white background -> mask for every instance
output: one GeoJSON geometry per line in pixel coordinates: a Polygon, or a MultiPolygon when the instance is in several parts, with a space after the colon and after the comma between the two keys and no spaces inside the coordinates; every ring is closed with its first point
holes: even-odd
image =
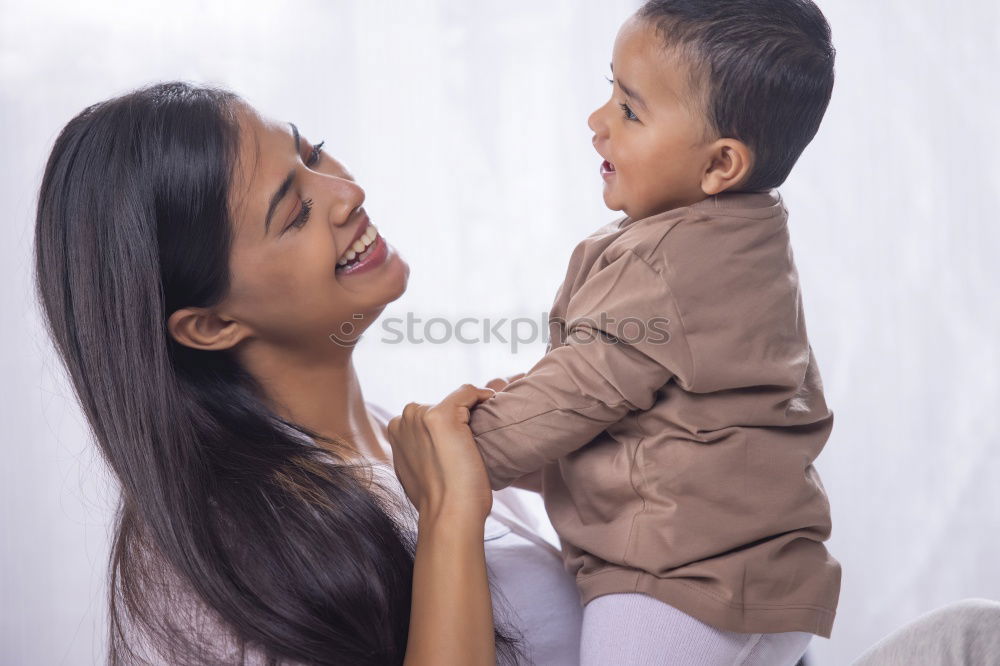
{"type": "MultiPolygon", "coordinates": [[[[609,93],[605,77],[616,28],[638,3],[621,0],[472,2],[468,0],[320,2],[1,2],[0,20],[0,197],[4,212],[0,264],[3,460],[0,470],[0,662],[7,664],[89,664],[103,660],[107,529],[114,497],[76,405],[40,326],[29,284],[33,212],[44,161],[59,129],[84,106],[155,80],[182,79],[227,85],[274,119],[289,120],[348,164],[367,191],[371,217],[412,266],[409,290],[383,316],[540,318],[547,312],[574,243],[616,215],[604,208],[586,117],[609,93]]],[[[908,0],[820,0],[838,47],[836,88],[824,124],[781,191],[786,201],[810,334],[836,421],[833,434],[817,465],[833,506],[832,552],[844,566],[843,590],[832,640],[815,639],[810,651],[814,664],[845,664],[886,633],[923,612],[966,596],[1000,599],[1000,487],[998,250],[1000,6],[989,0],[942,3],[908,0]]],[[[434,401],[458,385],[528,369],[545,349],[542,341],[512,352],[507,344],[389,345],[374,328],[355,355],[367,398],[396,411],[407,401],[434,401]]]]}

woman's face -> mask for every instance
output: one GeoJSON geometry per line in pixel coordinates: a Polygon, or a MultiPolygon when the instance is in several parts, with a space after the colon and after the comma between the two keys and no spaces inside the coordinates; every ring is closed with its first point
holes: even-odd
{"type": "Polygon", "coordinates": [[[366,195],[344,166],[324,151],[314,152],[315,144],[290,123],[265,119],[249,107],[241,104],[239,153],[230,201],[235,239],[230,260],[231,290],[218,311],[248,328],[248,335],[278,347],[303,352],[339,344],[347,347],[379,314],[385,306],[405,292],[410,267],[374,229],[362,205],[366,195]]]}

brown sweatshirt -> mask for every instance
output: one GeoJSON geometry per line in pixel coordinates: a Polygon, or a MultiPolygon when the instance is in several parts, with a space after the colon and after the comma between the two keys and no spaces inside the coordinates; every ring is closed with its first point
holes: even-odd
{"type": "Polygon", "coordinates": [[[495,490],[541,468],[544,503],[562,544],[565,567],[576,579],[583,604],[605,593],[643,592],[719,629],[744,633],[804,631],[830,638],[839,595],[842,568],[823,545],[831,533],[831,509],[814,464],[830,433],[834,415],[825,403],[820,375],[807,335],[797,274],[789,241],[787,211],[777,190],[721,194],[644,219],[622,218],[599,229],[576,246],[549,316],[550,340],[546,353],[528,374],[474,409],[469,422],[495,490]]]}

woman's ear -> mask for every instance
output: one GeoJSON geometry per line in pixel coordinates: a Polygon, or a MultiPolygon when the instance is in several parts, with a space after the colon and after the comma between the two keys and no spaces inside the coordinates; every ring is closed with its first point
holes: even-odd
{"type": "Polygon", "coordinates": [[[746,144],[739,140],[728,138],[721,138],[714,142],[710,149],[710,159],[708,167],[702,177],[701,188],[708,197],[741,185],[750,173],[752,165],[752,152],[746,144]]]}
{"type": "Polygon", "coordinates": [[[225,320],[210,309],[197,307],[180,308],[168,317],[167,327],[170,334],[179,344],[200,350],[222,350],[231,348],[250,335],[250,331],[244,325],[234,320],[225,320]]]}

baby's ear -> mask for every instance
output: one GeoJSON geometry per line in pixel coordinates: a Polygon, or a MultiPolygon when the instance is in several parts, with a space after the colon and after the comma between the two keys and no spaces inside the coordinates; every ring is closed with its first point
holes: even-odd
{"type": "Polygon", "coordinates": [[[708,197],[740,186],[748,179],[752,167],[753,157],[752,152],[746,144],[736,139],[728,138],[719,138],[709,148],[708,165],[702,177],[701,188],[708,197]]]}

